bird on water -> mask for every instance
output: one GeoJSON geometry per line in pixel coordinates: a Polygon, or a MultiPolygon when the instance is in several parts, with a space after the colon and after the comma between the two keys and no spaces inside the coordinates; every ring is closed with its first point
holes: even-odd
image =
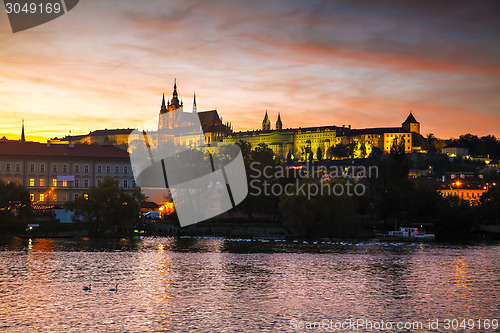
{"type": "Polygon", "coordinates": [[[89,286],[84,286],[83,289],[85,291],[90,291],[91,289],[91,284],[90,282],[89,286]]]}
{"type": "Polygon", "coordinates": [[[109,291],[113,291],[116,292],[117,291],[118,283],[117,285],[116,283],[115,288],[110,288],[109,291]]]}

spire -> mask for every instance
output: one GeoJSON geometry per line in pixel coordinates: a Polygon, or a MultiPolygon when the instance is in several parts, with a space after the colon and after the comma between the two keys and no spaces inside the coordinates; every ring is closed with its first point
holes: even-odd
{"type": "Polygon", "coordinates": [[[163,95],[161,109],[165,109],[166,107],[165,100],[165,96],[163,92],[163,95]]]}
{"type": "Polygon", "coordinates": [[[24,142],[25,142],[25,138],[24,123],[24,119],[22,119],[22,128],[21,141],[24,142]]]}
{"type": "Polygon", "coordinates": [[[194,91],[193,104],[193,113],[197,113],[197,109],[196,100],[195,92],[194,91]]]}
{"type": "Polygon", "coordinates": [[[276,128],[277,130],[281,130],[282,128],[282,122],[280,117],[280,113],[278,113],[278,116],[276,124],[276,128]]]}
{"type": "Polygon", "coordinates": [[[268,116],[267,109],[266,112],[263,122],[262,120],[262,130],[270,130],[271,128],[270,129],[271,124],[268,116]]]}

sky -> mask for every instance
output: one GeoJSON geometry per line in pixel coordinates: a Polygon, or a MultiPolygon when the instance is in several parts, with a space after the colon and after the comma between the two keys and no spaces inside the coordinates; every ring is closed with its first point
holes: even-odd
{"type": "Polygon", "coordinates": [[[466,133],[500,136],[500,5],[494,1],[283,1],[149,0],[141,1],[81,0],[75,8],[59,18],[29,30],[12,33],[4,7],[0,6],[0,135],[19,140],[22,118],[25,122],[27,140],[39,140],[107,128],[136,128],[154,130],[163,93],[171,97],[174,77],[186,111],[191,111],[194,91],[199,111],[217,109],[224,122],[231,122],[235,130],[259,129],[267,109],[273,126],[280,111],[284,128],[329,125],[351,125],[355,128],[400,126],[411,110],[421,125],[421,134],[431,133],[440,138],[456,137],[466,133]]]}

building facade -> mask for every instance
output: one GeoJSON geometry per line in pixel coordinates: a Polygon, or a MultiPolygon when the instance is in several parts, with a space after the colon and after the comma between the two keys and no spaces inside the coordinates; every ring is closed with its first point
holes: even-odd
{"type": "Polygon", "coordinates": [[[89,145],[57,144],[7,140],[1,139],[0,144],[0,179],[7,183],[15,183],[28,189],[32,201],[36,203],[45,204],[63,203],[87,195],[91,187],[98,186],[104,178],[109,177],[113,178],[118,186],[126,190],[130,190],[135,187],[135,183],[128,152],[111,145],[89,145]]]}
{"type": "Polygon", "coordinates": [[[237,142],[241,140],[248,142],[254,147],[262,143],[267,145],[279,157],[284,158],[290,153],[295,159],[306,160],[308,153],[312,152],[314,159],[318,159],[317,153],[319,148],[324,157],[328,149],[341,143],[347,145],[354,145],[354,157],[359,158],[368,156],[375,146],[386,153],[390,152],[391,148],[395,142],[403,142],[406,153],[411,153],[414,148],[412,143],[414,135],[420,135],[420,125],[411,113],[401,127],[376,128],[354,129],[349,126],[326,126],[302,128],[290,128],[284,129],[280,114],[278,116],[275,129],[271,129],[271,124],[267,110],[262,123],[262,131],[251,131],[233,132],[223,138],[223,142],[237,142]]]}

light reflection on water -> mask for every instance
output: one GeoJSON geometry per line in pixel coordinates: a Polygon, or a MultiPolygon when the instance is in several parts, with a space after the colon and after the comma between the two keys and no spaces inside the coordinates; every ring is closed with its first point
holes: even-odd
{"type": "Polygon", "coordinates": [[[222,332],[291,331],[290,320],[318,321],[324,319],[341,320],[362,318],[372,320],[398,321],[455,318],[491,319],[499,317],[500,281],[500,245],[452,246],[420,244],[350,243],[320,244],[270,243],[208,239],[149,238],[141,241],[117,240],[106,241],[47,239],[26,240],[16,239],[0,242],[0,331],[9,332],[43,331],[48,332],[82,331],[90,332],[213,331],[222,332]],[[81,290],[90,283],[93,289],[88,292],[81,290]],[[108,290],[119,283],[117,293],[108,290]]]}

